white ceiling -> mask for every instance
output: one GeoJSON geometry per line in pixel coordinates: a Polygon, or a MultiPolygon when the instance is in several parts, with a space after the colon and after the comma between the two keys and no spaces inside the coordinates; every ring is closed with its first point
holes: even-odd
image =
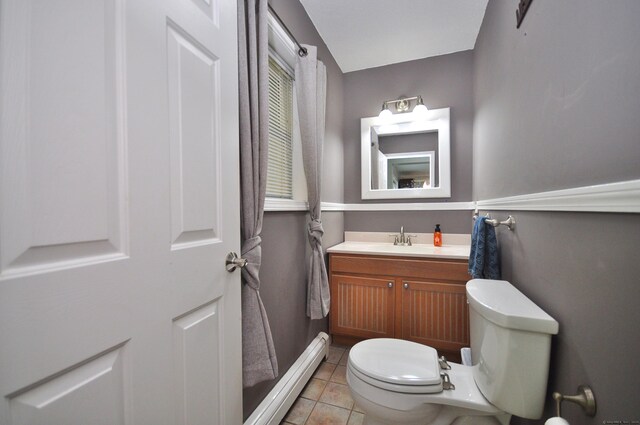
{"type": "Polygon", "coordinates": [[[300,0],[316,28],[343,72],[348,72],[461,51],[473,49],[485,11],[488,0],[300,0]]]}

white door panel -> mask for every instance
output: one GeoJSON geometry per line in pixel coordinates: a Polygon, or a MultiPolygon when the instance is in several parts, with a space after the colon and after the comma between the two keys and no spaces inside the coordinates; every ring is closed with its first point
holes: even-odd
{"type": "Polygon", "coordinates": [[[219,417],[219,423],[224,423],[223,418],[218,416],[221,412],[220,395],[225,389],[221,381],[220,370],[222,353],[221,348],[219,303],[215,301],[173,321],[174,323],[175,372],[175,395],[178,401],[177,424],[210,424],[212,418],[219,417]]]}
{"type": "Polygon", "coordinates": [[[194,41],[187,38],[181,30],[168,25],[167,32],[170,142],[171,160],[172,248],[177,249],[183,246],[215,242],[219,228],[218,217],[221,204],[216,178],[220,160],[220,142],[219,125],[220,103],[219,60],[194,41]]]}
{"type": "Polygon", "coordinates": [[[64,425],[70,423],[80,423],[96,425],[114,425],[125,424],[124,413],[125,409],[123,404],[125,399],[124,388],[123,351],[120,347],[86,363],[44,383],[38,384],[32,389],[10,398],[12,417],[12,424],[27,425],[64,425]],[[95,400],[91,409],[79,409],[87,400],[95,400]]]}
{"type": "Polygon", "coordinates": [[[123,112],[124,101],[116,83],[122,80],[122,67],[117,66],[123,56],[123,45],[116,46],[116,33],[123,28],[122,18],[116,14],[117,4],[103,0],[77,1],[60,12],[58,2],[34,2],[26,1],[3,1],[0,34],[3,67],[2,78],[2,111],[1,202],[12,207],[3,211],[1,223],[3,234],[0,250],[0,277],[40,272],[66,266],[64,262],[81,263],[100,261],[120,256],[126,252],[126,187],[124,187],[123,129],[118,117],[123,112]]]}
{"type": "Polygon", "coordinates": [[[0,0],[0,368],[0,424],[232,424],[241,422],[240,274],[224,271],[226,252],[239,250],[236,0],[0,0]]]}

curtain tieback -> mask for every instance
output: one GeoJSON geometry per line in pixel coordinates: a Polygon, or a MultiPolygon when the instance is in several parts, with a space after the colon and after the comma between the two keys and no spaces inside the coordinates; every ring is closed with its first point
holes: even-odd
{"type": "Polygon", "coordinates": [[[317,219],[314,219],[308,223],[308,229],[309,241],[312,246],[317,245],[321,245],[323,235],[324,231],[321,220],[317,219]]]}
{"type": "Polygon", "coordinates": [[[245,283],[253,289],[258,290],[259,286],[259,271],[261,263],[261,236],[255,236],[246,240],[242,243],[241,254],[242,258],[247,259],[247,265],[242,269],[242,277],[245,283]]]}

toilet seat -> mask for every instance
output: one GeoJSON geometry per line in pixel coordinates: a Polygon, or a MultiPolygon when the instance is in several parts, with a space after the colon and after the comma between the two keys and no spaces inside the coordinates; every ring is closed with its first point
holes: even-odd
{"type": "Polygon", "coordinates": [[[355,345],[349,353],[348,365],[354,374],[360,379],[376,387],[391,391],[410,394],[430,394],[442,392],[442,382],[438,360],[437,351],[431,347],[409,341],[395,339],[381,338],[367,340],[355,345]]]}
{"type": "Polygon", "coordinates": [[[432,394],[442,392],[442,385],[430,385],[426,386],[416,385],[408,385],[394,384],[378,380],[360,372],[351,365],[348,365],[350,371],[355,377],[368,384],[378,388],[396,393],[421,395],[419,394],[432,394]]]}
{"type": "Polygon", "coordinates": [[[409,392],[413,387],[407,385],[394,388],[388,383],[373,380],[372,378],[360,373],[349,363],[347,367],[347,381],[354,397],[362,396],[373,402],[390,409],[403,410],[413,409],[422,404],[428,403],[465,409],[469,410],[469,416],[474,414],[471,412],[493,415],[505,414],[502,410],[491,404],[482,394],[475,383],[472,371],[473,367],[450,362],[451,370],[446,371],[455,385],[456,389],[431,393],[415,393],[409,392]]]}

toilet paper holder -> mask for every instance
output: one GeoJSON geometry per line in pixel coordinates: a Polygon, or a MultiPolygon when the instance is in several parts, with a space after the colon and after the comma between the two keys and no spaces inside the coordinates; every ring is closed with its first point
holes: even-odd
{"type": "Polygon", "coordinates": [[[596,403],[595,396],[591,388],[587,385],[580,385],[578,388],[578,394],[571,396],[562,394],[558,392],[553,392],[552,397],[556,401],[557,415],[559,418],[561,415],[561,403],[566,400],[581,406],[587,415],[591,417],[595,416],[596,410],[596,403]]]}

